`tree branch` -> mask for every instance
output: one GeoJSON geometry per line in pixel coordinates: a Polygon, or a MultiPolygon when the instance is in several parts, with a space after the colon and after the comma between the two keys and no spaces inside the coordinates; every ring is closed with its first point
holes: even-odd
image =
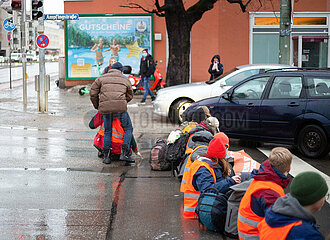
{"type": "Polygon", "coordinates": [[[156,9],[150,10],[149,10],[138,4],[134,3],[128,3],[128,5],[120,5],[120,7],[127,8],[129,8],[142,9],[144,12],[151,13],[155,14],[160,17],[165,17],[165,14],[161,12],[165,11],[161,9],[165,6],[161,7],[160,8],[159,4],[158,0],[154,0],[156,1],[155,3],[157,10],[156,9]],[[158,8],[157,5],[157,1],[158,3],[158,8]]]}
{"type": "Polygon", "coordinates": [[[212,9],[214,6],[214,4],[219,0],[199,0],[197,3],[192,6],[187,10],[187,14],[191,21],[191,24],[193,24],[202,18],[203,14],[207,11],[212,9]]]}
{"type": "MultiPolygon", "coordinates": [[[[248,5],[250,4],[251,0],[248,0],[244,5],[243,0],[227,0],[227,2],[232,3],[238,3],[240,5],[242,12],[245,12],[248,5]]],[[[262,4],[261,0],[258,0],[260,4],[261,7],[262,5],[262,4]]]]}

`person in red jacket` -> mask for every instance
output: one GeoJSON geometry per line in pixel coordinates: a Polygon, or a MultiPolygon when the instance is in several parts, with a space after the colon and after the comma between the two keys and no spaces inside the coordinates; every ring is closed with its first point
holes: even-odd
{"type": "Polygon", "coordinates": [[[272,150],[270,154],[269,159],[264,162],[259,169],[252,172],[253,176],[253,180],[242,199],[239,207],[237,225],[239,239],[259,239],[259,232],[256,226],[264,219],[266,210],[280,197],[285,196],[284,189],[288,186],[290,179],[288,176],[292,160],[292,154],[288,149],[281,147],[277,147],[272,150]]]}
{"type": "MultiPolygon", "coordinates": [[[[121,148],[121,144],[123,141],[123,135],[124,131],[118,118],[114,118],[112,128],[112,132],[113,132],[111,140],[112,142],[112,146],[111,159],[115,161],[118,160],[122,151],[121,148]]],[[[101,114],[97,112],[94,117],[90,120],[89,126],[91,129],[95,129],[99,127],[99,128],[98,132],[94,138],[94,146],[98,151],[98,157],[103,158],[104,138],[104,125],[103,121],[102,116],[101,114]]],[[[131,149],[135,154],[141,158],[142,158],[142,154],[138,151],[138,147],[134,137],[134,135],[132,135],[131,144],[130,143],[131,149]]]]}

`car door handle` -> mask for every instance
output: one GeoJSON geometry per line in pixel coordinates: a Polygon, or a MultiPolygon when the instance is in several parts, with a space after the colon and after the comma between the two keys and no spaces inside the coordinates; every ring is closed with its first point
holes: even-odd
{"type": "Polygon", "coordinates": [[[250,108],[254,107],[254,103],[249,103],[248,102],[247,107],[250,108]]]}
{"type": "Polygon", "coordinates": [[[289,107],[294,107],[299,106],[299,103],[294,102],[290,102],[292,103],[288,104],[289,107]]]}

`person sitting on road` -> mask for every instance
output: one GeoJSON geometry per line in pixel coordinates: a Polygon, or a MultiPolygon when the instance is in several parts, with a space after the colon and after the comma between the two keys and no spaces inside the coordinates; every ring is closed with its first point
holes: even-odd
{"type": "Polygon", "coordinates": [[[210,187],[213,187],[217,189],[222,193],[226,193],[229,189],[229,187],[241,181],[240,176],[236,175],[230,178],[231,173],[229,163],[225,160],[227,148],[222,140],[222,135],[216,134],[209,144],[206,154],[200,155],[191,165],[188,173],[187,178],[184,189],[184,207],[183,218],[197,218],[197,214],[195,213],[195,209],[197,205],[199,196],[201,192],[210,187]]]}
{"type": "Polygon", "coordinates": [[[285,195],[283,189],[287,187],[290,181],[290,177],[288,177],[292,160],[292,154],[288,149],[281,147],[276,147],[271,152],[268,160],[264,161],[259,170],[252,170],[253,179],[254,178],[242,199],[239,206],[237,226],[239,239],[258,239],[259,232],[257,226],[264,218],[266,210],[276,201],[276,199],[285,195]]]}
{"type": "Polygon", "coordinates": [[[110,70],[112,65],[117,62],[116,58],[115,57],[111,57],[109,60],[109,65],[103,70],[102,75],[108,73],[110,70]]]}
{"type": "Polygon", "coordinates": [[[190,111],[189,114],[190,115],[185,116],[184,114],[184,121],[181,125],[182,130],[181,132],[183,133],[188,132],[193,128],[194,128],[203,121],[212,116],[211,115],[209,109],[205,106],[198,106],[194,111],[190,111]]]}
{"type": "Polygon", "coordinates": [[[198,147],[197,146],[207,142],[207,143],[211,141],[213,137],[213,135],[219,132],[219,122],[217,118],[213,117],[208,117],[207,119],[199,123],[195,128],[191,128],[188,133],[190,134],[190,136],[187,142],[186,149],[186,154],[190,154],[194,148],[198,147]]]}
{"type": "Polygon", "coordinates": [[[278,198],[272,207],[266,211],[265,218],[258,226],[258,229],[260,234],[259,239],[261,240],[284,239],[289,240],[298,239],[319,240],[323,240],[323,237],[317,228],[315,218],[312,214],[320,210],[325,202],[328,191],[327,183],[322,176],[315,172],[304,172],[297,175],[293,180],[290,186],[290,193],[286,194],[284,197],[278,198]]]}
{"type": "MultiPolygon", "coordinates": [[[[124,130],[118,118],[114,118],[113,120],[112,127],[112,135],[111,139],[112,145],[112,150],[110,158],[115,161],[120,159],[119,158],[121,153],[121,143],[123,143],[124,130]]],[[[89,126],[91,129],[95,129],[99,127],[99,129],[95,137],[94,138],[94,145],[95,147],[98,151],[98,157],[102,158],[104,157],[103,153],[104,141],[104,125],[103,121],[102,116],[98,111],[90,121],[89,126]]],[[[138,147],[134,137],[134,135],[132,135],[131,145],[131,149],[135,154],[141,158],[142,158],[142,154],[138,151],[138,147]]]]}

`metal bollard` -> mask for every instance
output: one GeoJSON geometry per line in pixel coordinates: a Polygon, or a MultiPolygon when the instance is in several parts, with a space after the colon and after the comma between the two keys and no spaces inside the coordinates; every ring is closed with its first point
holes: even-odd
{"type": "Polygon", "coordinates": [[[45,90],[46,92],[50,91],[50,75],[45,75],[45,90]]]}
{"type": "Polygon", "coordinates": [[[35,91],[39,92],[39,75],[35,75],[35,91]]]}

